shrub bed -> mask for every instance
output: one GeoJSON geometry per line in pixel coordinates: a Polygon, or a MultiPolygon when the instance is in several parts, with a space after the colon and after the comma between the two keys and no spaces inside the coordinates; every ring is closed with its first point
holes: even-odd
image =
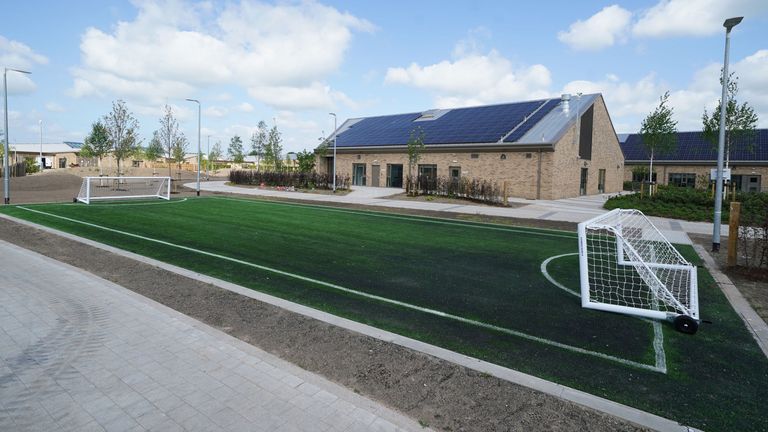
{"type": "MultiPolygon", "coordinates": [[[[229,177],[229,181],[234,184],[255,185],[275,186],[280,187],[292,187],[302,189],[332,189],[333,183],[333,177],[329,174],[293,172],[260,171],[254,170],[231,170],[229,177]]],[[[336,175],[336,188],[344,190],[349,189],[350,184],[350,180],[349,176],[344,176],[336,175]]]]}
{"type": "Polygon", "coordinates": [[[408,176],[406,182],[408,186],[407,190],[419,195],[443,196],[444,197],[466,199],[472,201],[495,205],[505,205],[505,201],[502,188],[497,183],[486,180],[473,178],[473,179],[462,178],[457,181],[444,176],[432,177],[419,176],[415,178],[408,176]]]}

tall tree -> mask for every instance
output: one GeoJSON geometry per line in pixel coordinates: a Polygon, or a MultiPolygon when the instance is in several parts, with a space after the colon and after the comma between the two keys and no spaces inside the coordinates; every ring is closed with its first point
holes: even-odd
{"type": "Polygon", "coordinates": [[[669,91],[660,97],[660,104],[641,122],[640,134],[642,144],[648,153],[650,161],[649,170],[649,181],[653,181],[653,165],[654,157],[670,153],[675,147],[677,143],[677,122],[673,118],[673,109],[667,105],[669,98],[669,91]]]}
{"type": "Polygon", "coordinates": [[[267,154],[270,156],[267,162],[272,164],[277,172],[282,169],[283,158],[282,153],[283,149],[282,142],[282,135],[275,124],[269,131],[267,139],[267,144],[268,152],[265,152],[265,159],[267,159],[267,154]]]}
{"type": "MultiPolygon", "coordinates": [[[[748,151],[752,151],[756,134],[756,129],[758,118],[753,109],[745,102],[740,105],[736,99],[738,92],[738,77],[731,72],[727,87],[727,98],[725,124],[725,152],[726,162],[725,166],[727,169],[731,157],[734,152],[742,148],[748,151]]],[[[722,101],[718,100],[717,107],[710,113],[705,109],[702,116],[703,126],[703,135],[716,147],[718,146],[720,125],[720,114],[722,101]]],[[[721,86],[723,81],[721,76],[720,80],[721,86]]]]}
{"type": "Polygon", "coordinates": [[[244,152],[243,148],[242,139],[238,135],[234,135],[231,139],[228,151],[229,156],[232,158],[235,163],[242,163],[244,160],[244,152]]]}
{"type": "Polygon", "coordinates": [[[155,174],[155,162],[164,154],[164,150],[158,131],[154,131],[152,139],[149,144],[144,151],[144,156],[152,165],[153,170],[153,174],[155,174]]]}
{"type": "Polygon", "coordinates": [[[139,123],[128,110],[123,100],[118,100],[113,103],[111,112],[105,116],[103,120],[111,146],[113,155],[117,161],[118,175],[121,175],[121,161],[131,156],[137,152],[140,144],[140,140],[138,134],[139,123]]]}
{"type": "Polygon", "coordinates": [[[265,152],[265,148],[267,143],[267,124],[263,121],[258,122],[257,130],[253,134],[251,138],[251,152],[248,154],[255,156],[257,160],[257,171],[260,167],[260,162],[265,152]]]}
{"type": "Polygon", "coordinates": [[[172,109],[169,105],[165,105],[163,115],[159,120],[160,128],[156,131],[159,141],[163,147],[165,156],[168,163],[168,172],[169,178],[172,174],[171,162],[175,160],[174,153],[174,149],[181,135],[179,128],[178,122],[174,117],[172,109]]]}
{"type": "Polygon", "coordinates": [[[107,155],[111,149],[111,145],[107,131],[104,125],[100,120],[92,124],[91,133],[84,139],[84,143],[81,150],[81,155],[87,158],[96,157],[98,162],[99,174],[103,176],[102,163],[103,157],[107,155]]]}
{"type": "Polygon", "coordinates": [[[305,149],[297,154],[298,168],[300,172],[307,173],[311,172],[314,170],[316,162],[316,156],[314,152],[310,152],[305,149]]]}
{"type": "Polygon", "coordinates": [[[421,153],[424,151],[425,147],[424,141],[425,135],[421,127],[417,127],[411,131],[409,139],[407,142],[408,168],[409,176],[409,180],[407,183],[409,189],[407,193],[412,193],[413,187],[412,183],[413,175],[413,166],[417,165],[421,157],[421,153]]]}

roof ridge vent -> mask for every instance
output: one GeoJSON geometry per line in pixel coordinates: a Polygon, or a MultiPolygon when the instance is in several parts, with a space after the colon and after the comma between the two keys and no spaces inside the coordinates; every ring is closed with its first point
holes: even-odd
{"type": "Polygon", "coordinates": [[[420,116],[412,121],[431,121],[436,120],[451,111],[451,109],[428,109],[430,110],[423,111],[420,116]]]}

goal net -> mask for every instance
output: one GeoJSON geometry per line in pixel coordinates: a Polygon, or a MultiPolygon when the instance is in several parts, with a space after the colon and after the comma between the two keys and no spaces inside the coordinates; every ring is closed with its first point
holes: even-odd
{"type": "Polygon", "coordinates": [[[642,212],[635,210],[616,209],[578,225],[582,307],[635,315],[657,319],[672,319],[679,330],[691,333],[695,332],[699,318],[696,267],[683,258],[680,254],[642,212]]]}
{"type": "Polygon", "coordinates": [[[170,193],[171,177],[85,177],[82,184],[76,200],[88,204],[94,200],[132,199],[133,198],[158,198],[170,200],[170,193]]]}

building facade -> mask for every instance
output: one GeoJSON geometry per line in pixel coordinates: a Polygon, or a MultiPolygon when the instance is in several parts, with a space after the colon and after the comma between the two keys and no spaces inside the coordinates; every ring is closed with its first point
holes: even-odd
{"type": "MultiPolygon", "coordinates": [[[[413,131],[423,131],[425,148],[417,164],[410,168],[412,176],[442,177],[455,181],[462,178],[479,179],[496,182],[506,190],[508,196],[532,199],[554,199],[621,191],[624,174],[624,162],[618,139],[601,94],[525,102],[448,110],[431,110],[426,112],[347,120],[329,139],[331,146],[336,137],[337,175],[350,175],[353,185],[402,188],[409,173],[407,143],[413,131]]],[[[320,172],[331,172],[333,160],[331,149],[317,161],[320,172]]]]}
{"type": "MultiPolygon", "coordinates": [[[[677,136],[676,143],[671,151],[654,157],[653,166],[653,179],[658,184],[705,188],[711,181],[712,170],[716,169],[717,153],[715,143],[705,138],[701,132],[679,132],[677,136]]],[[[734,191],[747,192],[768,192],[768,129],[758,129],[753,135],[740,138],[730,146],[725,157],[727,166],[730,170],[730,180],[726,181],[734,191]]],[[[636,182],[649,180],[650,159],[639,134],[630,134],[622,139],[621,145],[625,158],[624,180],[636,182]]]]}

